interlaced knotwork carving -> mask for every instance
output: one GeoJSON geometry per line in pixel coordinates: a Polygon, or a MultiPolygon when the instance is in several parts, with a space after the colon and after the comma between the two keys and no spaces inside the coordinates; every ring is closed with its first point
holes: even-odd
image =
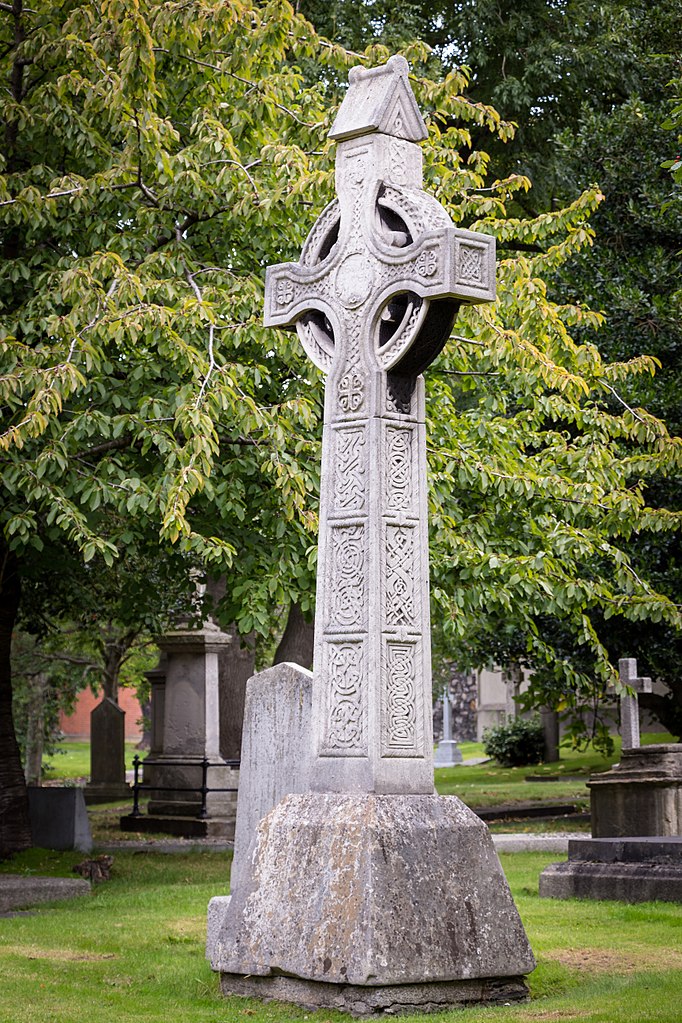
{"type": "Polygon", "coordinates": [[[366,465],[365,446],[366,440],[364,427],[354,429],[338,429],[335,434],[336,441],[335,459],[339,480],[336,496],[337,508],[345,512],[359,512],[364,510],[366,505],[366,465]]]}
{"type": "Polygon", "coordinates": [[[460,279],[464,281],[476,283],[481,282],[483,273],[483,252],[481,248],[477,247],[469,247],[460,245],[460,279]]]}
{"type": "Polygon", "coordinates": [[[387,524],[386,529],[386,604],[385,611],[387,627],[414,627],[416,616],[414,582],[417,577],[415,559],[415,527],[387,524]]]}
{"type": "Polygon", "coordinates": [[[338,386],[338,399],[339,405],[344,412],[349,413],[356,413],[361,409],[364,399],[364,382],[361,376],[355,369],[351,369],[340,380],[338,386]]]}
{"type": "Polygon", "coordinates": [[[415,386],[415,377],[404,377],[397,374],[389,373],[387,376],[386,411],[407,415],[411,414],[412,408],[412,398],[415,386]]]}
{"type": "Polygon", "coordinates": [[[398,753],[417,752],[420,745],[417,726],[417,710],[418,702],[415,683],[416,672],[415,655],[415,644],[399,642],[388,641],[385,650],[385,709],[383,725],[383,745],[385,753],[398,753]]]}
{"type": "Polygon", "coordinates": [[[360,628],[365,620],[367,595],[366,588],[365,528],[361,523],[356,525],[334,525],[331,529],[332,551],[332,569],[330,583],[328,624],[331,631],[338,629],[360,628]]]}
{"type": "Polygon", "coordinates": [[[361,682],[364,672],[362,642],[328,642],[326,646],[326,670],[328,690],[327,734],[323,746],[323,752],[340,755],[361,755],[366,749],[364,718],[364,705],[361,682]]]}
{"type": "Polygon", "coordinates": [[[386,468],[387,486],[386,495],[387,507],[390,512],[407,512],[413,510],[413,498],[412,475],[413,464],[412,449],[412,432],[410,428],[394,427],[386,427],[386,468]]]}

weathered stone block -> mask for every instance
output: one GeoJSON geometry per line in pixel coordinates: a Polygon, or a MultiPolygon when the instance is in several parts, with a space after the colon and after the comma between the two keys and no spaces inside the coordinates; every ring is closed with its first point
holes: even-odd
{"type": "Polygon", "coordinates": [[[33,844],[39,847],[57,850],[78,850],[84,852],[90,852],[92,848],[92,837],[82,788],[72,787],[38,787],[28,786],[29,811],[33,844]]]}
{"type": "Polygon", "coordinates": [[[597,837],[648,836],[669,836],[682,835],[682,744],[658,744],[622,750],[621,762],[602,774],[592,776],[588,784],[591,794],[592,836],[597,837]]]}
{"type": "MultiPolygon", "coordinates": [[[[487,978],[520,979],[535,967],[534,959],[489,834],[483,822],[455,797],[312,794],[287,796],[260,824],[248,875],[243,874],[214,947],[212,966],[223,974],[266,976],[281,974],[324,984],[384,987],[433,984],[487,978]]],[[[230,978],[223,978],[223,991],[230,991],[230,978]]]]}

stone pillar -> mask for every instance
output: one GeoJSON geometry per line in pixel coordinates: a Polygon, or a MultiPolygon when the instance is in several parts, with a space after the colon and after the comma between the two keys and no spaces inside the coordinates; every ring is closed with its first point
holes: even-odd
{"type": "Polygon", "coordinates": [[[451,767],[463,762],[462,753],[453,737],[452,728],[452,714],[449,690],[445,691],[442,701],[443,711],[443,738],[438,742],[434,758],[434,767],[451,767]]]}
{"type": "Polygon", "coordinates": [[[233,837],[234,833],[239,771],[226,763],[220,752],[219,677],[219,657],[232,641],[232,637],[222,632],[211,622],[198,629],[179,629],[167,633],[156,641],[162,652],[162,659],[152,681],[156,705],[152,710],[153,732],[152,749],[144,761],[144,783],[151,786],[148,813],[138,817],[130,815],[121,820],[121,829],[131,831],[160,831],[189,836],[233,837]],[[203,766],[205,760],[207,764],[206,782],[209,789],[229,789],[233,791],[209,791],[206,800],[206,815],[201,817],[203,766]]]}

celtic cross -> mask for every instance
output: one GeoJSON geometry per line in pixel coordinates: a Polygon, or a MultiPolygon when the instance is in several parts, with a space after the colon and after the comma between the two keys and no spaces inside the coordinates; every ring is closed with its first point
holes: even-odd
{"type": "Polygon", "coordinates": [[[422,154],[418,144],[427,134],[409,83],[406,60],[393,56],[386,65],[370,70],[352,69],[347,94],[329,136],[337,140],[336,169],[337,197],[321,214],[307,238],[299,262],[269,267],[266,282],[266,326],[295,327],[308,357],[326,374],[323,438],[313,693],[313,789],[332,792],[433,793],[433,772],[425,421],[423,372],[440,352],[450,333],[460,303],[492,301],[495,295],[495,243],[492,237],[455,228],[443,207],[422,190],[422,154]]]}

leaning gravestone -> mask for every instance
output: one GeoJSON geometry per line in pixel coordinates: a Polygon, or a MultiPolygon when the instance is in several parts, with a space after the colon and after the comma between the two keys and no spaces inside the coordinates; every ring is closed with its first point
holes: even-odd
{"type": "Polygon", "coordinates": [[[326,208],[311,231],[299,263],[270,267],[266,284],[266,324],[296,327],[308,356],[326,374],[309,793],[288,795],[263,819],[214,942],[212,960],[225,994],[247,994],[367,1014],[526,997],[524,975],[534,968],[533,956],[485,825],[456,798],[434,796],[432,735],[423,371],[446,344],[459,303],[494,299],[494,239],[454,228],[443,208],[423,191],[420,147],[427,133],[408,82],[406,61],[396,57],[380,69],[351,71],[350,87],[330,135],[337,141],[337,199],[326,208]]]}
{"type": "Polygon", "coordinates": [[[91,711],[91,777],[84,790],[86,803],[101,803],[127,799],[130,795],[130,789],[126,782],[125,769],[125,712],[111,699],[106,697],[91,711]]]}

